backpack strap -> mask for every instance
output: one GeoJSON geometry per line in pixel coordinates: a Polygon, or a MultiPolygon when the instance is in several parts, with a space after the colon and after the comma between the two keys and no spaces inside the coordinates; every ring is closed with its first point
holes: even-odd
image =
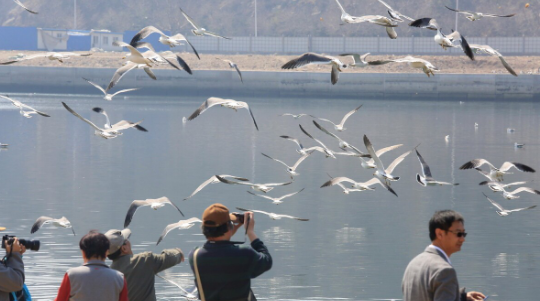
{"type": "Polygon", "coordinates": [[[199,247],[197,250],[196,249],[193,256],[194,268],[195,272],[197,281],[200,299],[202,301],[206,301],[205,299],[204,292],[202,287],[202,283],[200,277],[200,275],[198,270],[197,259],[197,255],[200,249],[199,247]]]}

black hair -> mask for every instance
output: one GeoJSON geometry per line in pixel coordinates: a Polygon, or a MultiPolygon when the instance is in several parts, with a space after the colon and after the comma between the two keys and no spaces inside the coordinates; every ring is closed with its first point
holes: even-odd
{"type": "Polygon", "coordinates": [[[203,235],[207,238],[214,238],[223,236],[226,232],[233,228],[232,222],[230,221],[218,227],[210,227],[202,225],[203,235]]]}
{"type": "Polygon", "coordinates": [[[95,257],[101,259],[105,259],[107,251],[110,247],[110,243],[108,239],[104,234],[100,233],[96,230],[91,230],[90,232],[82,237],[79,243],[80,249],[85,253],[85,257],[89,259],[95,257]]]}
{"type": "Polygon", "coordinates": [[[429,235],[432,242],[436,239],[436,235],[435,230],[440,229],[446,231],[451,227],[454,222],[460,222],[464,223],[464,219],[462,215],[455,211],[451,210],[443,210],[439,211],[436,211],[432,217],[429,222],[429,235]]]}

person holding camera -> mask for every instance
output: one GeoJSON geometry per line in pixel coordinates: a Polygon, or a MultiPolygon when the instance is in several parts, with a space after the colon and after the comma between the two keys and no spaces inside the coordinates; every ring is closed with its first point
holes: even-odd
{"type": "MultiPolygon", "coordinates": [[[[0,301],[10,301],[10,293],[22,290],[25,278],[24,271],[24,265],[22,259],[22,255],[26,250],[25,246],[19,243],[18,237],[9,237],[9,240],[4,237],[3,236],[2,245],[6,250],[6,254],[0,265],[0,301]]],[[[3,231],[6,228],[2,228],[3,231]]]]}
{"type": "Polygon", "coordinates": [[[202,231],[208,241],[203,246],[192,251],[189,255],[190,265],[196,276],[195,282],[198,288],[200,300],[205,301],[233,301],[256,300],[251,290],[251,279],[255,278],[272,268],[272,258],[267,248],[254,232],[255,223],[252,212],[246,212],[242,214],[230,214],[228,208],[221,204],[217,203],[208,207],[204,212],[202,218],[202,231]],[[252,246],[246,246],[230,241],[233,236],[243,223],[252,246]]]}
{"type": "Polygon", "coordinates": [[[172,249],[165,249],[158,255],[151,252],[145,252],[134,255],[131,248],[131,244],[129,240],[131,233],[130,229],[118,230],[113,229],[106,232],[105,235],[110,241],[109,253],[108,258],[112,260],[111,268],[119,271],[123,273],[127,281],[128,297],[130,301],[156,301],[155,288],[155,274],[174,266],[184,261],[184,256],[182,250],[178,248],[172,249]]]}

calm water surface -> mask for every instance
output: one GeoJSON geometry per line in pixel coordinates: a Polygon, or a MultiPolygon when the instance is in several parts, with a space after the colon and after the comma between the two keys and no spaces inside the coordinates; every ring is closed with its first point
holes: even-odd
{"type": "MultiPolygon", "coordinates": [[[[257,132],[246,110],[234,111],[216,107],[184,125],[181,117],[190,115],[206,98],[118,97],[112,102],[88,95],[42,95],[12,94],[11,96],[50,114],[51,118],[24,118],[8,103],[0,101],[0,142],[9,144],[9,150],[1,151],[2,187],[0,191],[0,225],[8,227],[6,233],[42,241],[41,251],[25,253],[27,284],[37,300],[53,300],[66,269],[82,264],[78,243],[81,236],[91,230],[121,229],[127,209],[133,200],[166,196],[176,203],[188,217],[200,217],[204,208],[215,202],[222,202],[230,208],[239,207],[289,214],[311,219],[307,222],[288,220],[274,221],[263,215],[256,214],[256,232],[268,247],[274,259],[273,269],[252,282],[259,299],[284,300],[365,300],[401,298],[401,280],[406,264],[429,244],[427,222],[435,210],[451,208],[463,213],[468,236],[462,251],[451,256],[462,286],[483,292],[496,300],[537,300],[540,293],[540,230],[538,209],[522,212],[503,218],[497,215],[493,206],[482,196],[482,191],[509,209],[539,204],[540,197],[524,193],[519,200],[508,201],[477,184],[486,179],[474,170],[460,171],[459,166],[473,158],[485,158],[497,165],[513,160],[540,169],[540,142],[538,137],[540,105],[532,102],[438,102],[434,101],[376,100],[237,98],[249,102],[261,130],[257,132]],[[396,144],[405,145],[382,156],[386,163],[420,143],[419,150],[429,165],[436,180],[460,182],[456,187],[422,187],[414,181],[420,165],[413,151],[394,172],[402,179],[392,184],[399,198],[382,189],[346,195],[337,187],[319,188],[331,176],[348,176],[359,181],[370,180],[372,172],[362,168],[358,158],[340,157],[336,160],[315,153],[303,162],[292,185],[277,188],[267,195],[278,196],[305,188],[303,192],[277,206],[264,199],[248,195],[248,186],[212,184],[188,201],[181,201],[213,174],[229,174],[246,177],[255,182],[282,182],[290,180],[283,166],[262,156],[262,152],[293,165],[299,156],[293,143],[278,137],[283,134],[299,138],[305,146],[315,145],[298,127],[299,122],[313,135],[333,149],[337,149],[337,142],[314,127],[309,117],[298,120],[277,116],[285,112],[310,114],[337,121],[347,112],[360,104],[365,105],[346,122],[347,130],[337,135],[363,150],[362,135],[367,134],[376,149],[396,144]],[[142,121],[149,133],[129,130],[116,139],[106,140],[94,135],[90,127],[66,111],[61,105],[61,100],[100,126],[104,123],[104,117],[91,111],[92,107],[101,106],[108,112],[113,123],[119,120],[142,121]],[[34,220],[41,215],[70,218],[78,236],[73,236],[70,230],[46,226],[31,236],[29,232],[34,220]],[[514,149],[514,142],[526,143],[524,149],[514,149]],[[507,134],[508,127],[516,129],[515,133],[507,134]],[[448,144],[443,138],[450,135],[448,144]]],[[[167,207],[154,211],[147,207],[138,210],[131,224],[134,252],[159,252],[164,248],[180,247],[186,253],[205,242],[198,226],[185,230],[172,230],[159,246],[154,245],[165,226],[181,219],[177,211],[167,207]]],[[[193,277],[188,264],[180,264],[162,274],[186,287],[193,285],[193,277]]],[[[160,279],[155,279],[159,300],[180,300],[178,289],[160,279]]],[[[505,177],[507,181],[530,180],[529,187],[540,188],[539,174],[514,173],[505,177]]],[[[235,239],[243,240],[240,230],[235,239]]],[[[331,131],[332,126],[322,122],[331,131]]]]}

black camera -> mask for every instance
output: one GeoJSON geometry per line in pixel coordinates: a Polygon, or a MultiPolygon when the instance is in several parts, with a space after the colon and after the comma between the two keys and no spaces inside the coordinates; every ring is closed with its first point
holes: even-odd
{"type": "MultiPolygon", "coordinates": [[[[38,251],[40,247],[40,241],[38,240],[34,240],[18,239],[19,243],[24,246],[28,249],[34,251],[38,251]]],[[[9,235],[4,235],[2,238],[2,243],[1,247],[5,249],[6,248],[5,243],[6,245],[6,240],[8,245],[12,245],[14,240],[15,236],[9,235]]]]}
{"type": "Polygon", "coordinates": [[[244,222],[244,214],[238,213],[232,213],[237,219],[238,223],[243,224],[244,222]]]}

